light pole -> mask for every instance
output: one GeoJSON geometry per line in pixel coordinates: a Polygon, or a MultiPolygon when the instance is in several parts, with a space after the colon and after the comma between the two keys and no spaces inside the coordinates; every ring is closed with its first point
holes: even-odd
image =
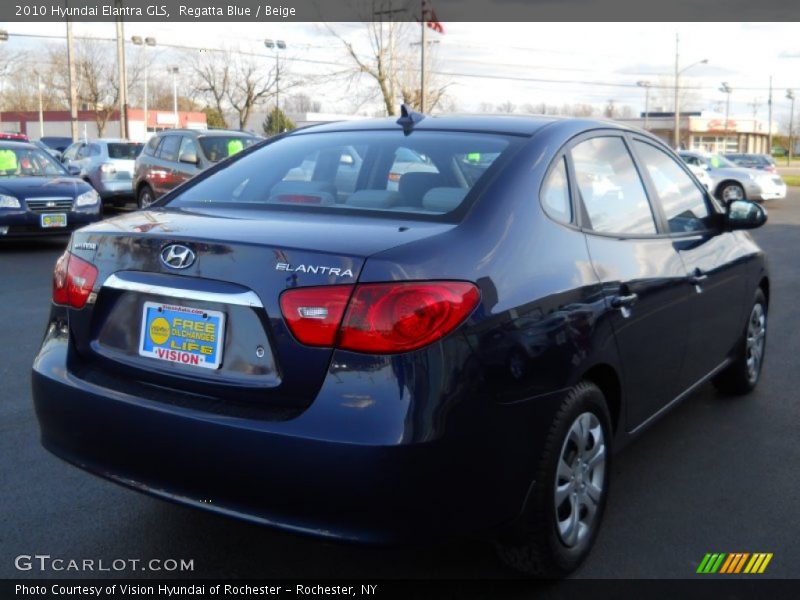
{"type": "Polygon", "coordinates": [[[636,85],[645,89],[645,100],[644,123],[644,129],[647,130],[649,123],[649,97],[651,82],[642,80],[644,81],[637,81],[636,85]]]}
{"type": "Polygon", "coordinates": [[[789,89],[786,93],[786,98],[791,101],[790,119],[789,126],[789,148],[787,161],[787,165],[790,165],[793,154],[793,126],[794,106],[795,96],[793,90],[789,89]]]}
{"type": "Polygon", "coordinates": [[[721,151],[724,153],[728,151],[729,116],[730,97],[732,89],[727,82],[723,82],[720,87],[719,91],[726,94],[725,124],[724,127],[725,133],[723,150],[721,151]]]}
{"type": "Polygon", "coordinates": [[[173,101],[174,123],[174,128],[178,128],[179,124],[178,112],[177,93],[177,77],[180,69],[176,66],[168,67],[168,71],[173,77],[173,101]]]}
{"type": "Polygon", "coordinates": [[[38,99],[39,117],[40,140],[44,135],[44,130],[43,107],[43,96],[42,98],[43,87],[40,74],[37,70],[36,74],[37,78],[38,99]]]}
{"type": "Polygon", "coordinates": [[[134,45],[142,46],[144,54],[144,96],[143,103],[144,117],[145,137],[147,137],[148,127],[148,64],[146,48],[149,46],[152,47],[156,46],[156,40],[152,37],[143,38],[139,36],[132,36],[131,40],[134,45]]]}
{"type": "Polygon", "coordinates": [[[274,50],[275,56],[275,68],[276,70],[275,74],[276,92],[276,108],[280,109],[279,103],[280,101],[280,88],[279,51],[287,48],[285,41],[279,40],[265,39],[264,41],[265,47],[271,50],[274,50]]]}
{"type": "Polygon", "coordinates": [[[708,59],[704,59],[691,64],[683,69],[679,69],[679,35],[676,33],[675,75],[674,98],[674,134],[673,138],[675,149],[679,149],[680,141],[679,131],[680,123],[679,85],[679,76],[683,73],[697,65],[708,63],[708,59]]]}

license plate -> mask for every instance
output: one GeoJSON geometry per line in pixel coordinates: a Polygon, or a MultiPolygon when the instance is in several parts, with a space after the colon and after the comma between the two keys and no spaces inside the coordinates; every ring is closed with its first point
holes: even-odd
{"type": "Polygon", "coordinates": [[[139,349],[139,355],[173,363],[213,369],[218,369],[221,363],[224,335],[225,313],[203,309],[152,302],[144,302],[139,349]]]}
{"type": "Polygon", "coordinates": [[[40,218],[40,223],[42,228],[62,228],[67,226],[67,213],[54,213],[52,214],[42,214],[40,218]]]}

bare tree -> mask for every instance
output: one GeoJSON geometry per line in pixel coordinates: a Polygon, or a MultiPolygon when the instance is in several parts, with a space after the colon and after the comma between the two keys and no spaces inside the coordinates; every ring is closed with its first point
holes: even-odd
{"type": "Polygon", "coordinates": [[[302,93],[290,95],[282,104],[282,108],[287,112],[292,113],[299,113],[320,112],[322,108],[321,102],[317,100],[313,100],[309,95],[302,93]]]}
{"type": "Polygon", "coordinates": [[[513,103],[509,100],[507,100],[497,106],[496,109],[497,112],[506,114],[510,114],[515,112],[517,108],[516,104],[513,103]]]}
{"type": "Polygon", "coordinates": [[[230,52],[213,52],[201,50],[193,56],[189,63],[196,82],[194,91],[199,94],[221,115],[226,127],[229,126],[225,117],[225,101],[231,85],[231,63],[225,58],[230,56],[230,52]]]}
{"type": "MultiPolygon", "coordinates": [[[[117,108],[119,93],[119,84],[115,53],[111,44],[99,40],[81,39],[76,44],[76,50],[77,96],[79,104],[87,110],[93,112],[99,138],[104,136],[108,121],[117,108]]],[[[44,71],[42,75],[48,89],[51,106],[68,107],[69,87],[67,76],[66,58],[62,46],[54,45],[49,48],[43,61],[44,71]]],[[[127,75],[129,89],[136,86],[140,80],[143,64],[139,60],[129,64],[127,75]]]]}
{"type": "Polygon", "coordinates": [[[277,95],[277,84],[279,78],[282,91],[288,90],[298,84],[287,78],[287,70],[284,64],[276,63],[265,69],[264,60],[232,49],[225,49],[216,51],[201,51],[193,56],[190,62],[195,82],[194,91],[220,114],[224,115],[230,109],[235,112],[239,129],[245,128],[254,108],[264,103],[277,95]]]}
{"type": "MultiPolygon", "coordinates": [[[[662,111],[674,111],[674,80],[674,76],[661,76],[651,88],[651,98],[650,102],[651,110],[662,111]]],[[[702,106],[702,98],[696,89],[692,89],[693,86],[690,79],[684,76],[680,81],[679,98],[681,112],[685,111],[696,110],[702,106]]]]}
{"type": "MultiPolygon", "coordinates": [[[[397,98],[416,108],[421,106],[419,45],[413,24],[409,22],[382,22],[373,18],[368,22],[364,22],[360,33],[366,43],[359,45],[327,25],[328,31],[342,43],[350,66],[339,74],[348,80],[348,88],[355,87],[364,76],[370,79],[375,87],[372,98],[379,98],[387,115],[397,115],[397,98]]],[[[429,111],[435,110],[444,97],[448,85],[436,72],[436,53],[430,47],[426,64],[425,108],[429,111]]]]}
{"type": "MultiPolygon", "coordinates": [[[[232,60],[231,78],[226,95],[228,102],[237,114],[240,129],[244,129],[248,121],[253,108],[276,95],[276,77],[280,76],[278,71],[281,67],[277,65],[271,70],[265,73],[262,65],[252,58],[240,55],[232,60]]],[[[285,83],[284,89],[289,85],[285,83]]]]}

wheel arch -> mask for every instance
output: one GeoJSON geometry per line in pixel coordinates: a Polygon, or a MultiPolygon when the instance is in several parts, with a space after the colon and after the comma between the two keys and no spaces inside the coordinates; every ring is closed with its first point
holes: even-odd
{"type": "Polygon", "coordinates": [[[605,363],[600,363],[594,365],[582,374],[581,379],[592,382],[600,388],[606,400],[607,406],[611,420],[612,427],[614,432],[618,431],[621,419],[622,399],[622,389],[620,377],[615,368],[609,364],[605,363]]]}
{"type": "Polygon", "coordinates": [[[770,285],[769,278],[765,275],[763,275],[760,280],[758,286],[762,291],[765,297],[768,306],[769,306],[770,296],[770,285]]]}

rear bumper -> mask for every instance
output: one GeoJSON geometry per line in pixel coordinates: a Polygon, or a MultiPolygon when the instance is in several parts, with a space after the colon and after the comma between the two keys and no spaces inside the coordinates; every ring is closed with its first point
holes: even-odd
{"type": "Polygon", "coordinates": [[[109,201],[121,199],[132,199],[135,195],[132,180],[112,181],[94,181],[93,179],[92,184],[100,195],[103,201],[109,201]]]}
{"type": "MultiPolygon", "coordinates": [[[[324,385],[315,403],[300,416],[282,422],[223,416],[160,403],[94,385],[71,375],[67,368],[68,340],[51,329],[32,370],[33,398],[41,429],[42,444],[52,453],[88,471],[143,492],[169,500],[276,527],[321,536],[368,542],[385,542],[455,536],[490,537],[518,515],[530,486],[530,472],[540,448],[530,442],[537,432],[519,428],[531,416],[531,403],[492,408],[479,414],[455,417],[443,435],[417,435],[412,429],[425,426],[425,415],[411,416],[408,401],[396,395],[382,398],[383,384],[375,384],[374,403],[386,405],[369,416],[370,406],[353,406],[352,394],[336,390],[338,384],[324,385]]],[[[536,412],[557,404],[556,396],[538,401],[536,412]]],[[[399,389],[396,380],[385,389],[399,389]]]]}

